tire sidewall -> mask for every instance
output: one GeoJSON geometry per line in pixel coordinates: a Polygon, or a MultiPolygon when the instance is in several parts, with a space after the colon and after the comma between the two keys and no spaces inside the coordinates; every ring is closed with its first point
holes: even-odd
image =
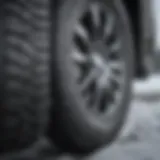
{"type": "MultiPolygon", "coordinates": [[[[60,98],[58,103],[60,103],[58,111],[61,112],[62,119],[68,128],[69,128],[67,134],[71,135],[74,140],[81,145],[85,142],[87,146],[90,146],[102,144],[112,140],[116,136],[117,132],[121,127],[128,109],[130,99],[131,83],[133,75],[133,51],[132,40],[129,22],[126,15],[124,8],[119,0],[109,1],[100,0],[108,7],[111,8],[115,11],[117,16],[119,16],[121,23],[122,32],[124,36],[125,52],[126,58],[125,62],[126,68],[126,82],[123,99],[121,104],[113,116],[109,118],[109,122],[105,121],[110,125],[108,127],[89,114],[86,110],[83,102],[80,97],[80,91],[75,82],[75,78],[71,68],[73,68],[69,54],[71,53],[72,44],[71,41],[73,28],[80,13],[93,0],[67,0],[64,4],[60,7],[58,15],[57,46],[57,51],[55,55],[54,67],[57,75],[56,80],[56,91],[60,94],[60,98]],[[74,129],[77,134],[71,133],[74,129]],[[79,135],[80,139],[81,140],[77,140],[79,135]]],[[[94,0],[95,2],[99,0],[94,0]]]]}

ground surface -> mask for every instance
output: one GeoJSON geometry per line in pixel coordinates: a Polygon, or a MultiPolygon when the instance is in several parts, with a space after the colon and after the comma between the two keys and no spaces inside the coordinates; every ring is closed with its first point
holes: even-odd
{"type": "Polygon", "coordinates": [[[36,160],[159,160],[160,154],[160,78],[159,74],[154,76],[145,82],[143,81],[135,82],[133,88],[133,99],[127,121],[119,137],[115,143],[111,146],[107,148],[102,149],[96,153],[90,156],[83,158],[77,156],[63,155],[59,156],[57,155],[53,155],[54,149],[49,150],[48,148],[50,148],[45,140],[36,145],[35,149],[29,150],[25,153],[18,156],[5,156],[0,160],[31,160],[29,159],[36,160]],[[41,151],[41,146],[47,146],[42,148],[45,148],[43,152],[41,151]],[[21,158],[25,156],[27,158],[21,158]]]}
{"type": "MultiPolygon", "coordinates": [[[[105,148],[94,154],[90,156],[85,158],[85,160],[159,160],[160,154],[160,75],[156,75],[145,81],[135,82],[133,88],[133,101],[131,105],[131,109],[128,118],[128,120],[120,136],[117,140],[111,147],[105,148]]],[[[71,156],[65,157],[59,157],[58,160],[63,160],[61,159],[68,160],[79,160],[79,157],[69,157],[71,156]]]]}

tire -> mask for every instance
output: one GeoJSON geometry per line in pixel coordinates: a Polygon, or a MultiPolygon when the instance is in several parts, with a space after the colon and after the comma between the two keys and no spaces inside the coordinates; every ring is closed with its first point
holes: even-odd
{"type": "MultiPolygon", "coordinates": [[[[131,91],[131,86],[133,75],[133,51],[132,36],[128,19],[123,4],[118,0],[111,1],[101,0],[67,0],[58,9],[56,18],[57,22],[56,33],[56,51],[53,56],[54,61],[52,69],[53,71],[53,85],[54,91],[53,95],[57,108],[52,111],[52,120],[51,120],[49,132],[48,131],[49,136],[57,146],[61,149],[65,151],[83,153],[88,153],[93,151],[107,144],[110,144],[116,137],[124,122],[129,106],[131,91]],[[124,65],[125,74],[123,76],[124,82],[122,96],[120,103],[112,110],[107,109],[105,113],[107,115],[100,115],[94,112],[89,106],[85,99],[81,94],[81,87],[76,80],[79,75],[78,69],[76,69],[77,65],[72,60],[72,56],[71,56],[73,45],[73,38],[75,31],[75,27],[81,18],[83,14],[88,13],[88,7],[93,4],[100,6],[105,7],[105,12],[110,11],[115,15],[118,25],[115,26],[116,30],[115,31],[121,38],[121,46],[122,46],[120,50],[122,54],[124,65]]],[[[80,38],[76,41],[76,45],[81,43],[81,49],[85,52],[86,47],[80,42],[80,38]]],[[[101,29],[94,33],[101,33],[101,29]]],[[[78,33],[82,33],[80,29],[78,33]]],[[[107,52],[102,49],[102,52],[107,52]]],[[[88,26],[91,22],[89,20],[88,26]]],[[[89,32],[92,31],[90,28],[89,32]]],[[[101,50],[101,47],[98,48],[101,50]]],[[[96,46],[96,44],[92,47],[96,46]]]]}
{"type": "Polygon", "coordinates": [[[24,149],[30,146],[37,141],[39,137],[43,135],[47,121],[47,113],[50,99],[49,96],[49,50],[48,35],[49,27],[48,14],[49,4],[47,0],[38,0],[29,1],[25,0],[15,0],[13,1],[4,1],[3,5],[0,6],[1,26],[0,30],[1,34],[0,45],[0,64],[1,66],[0,70],[1,82],[0,115],[0,152],[7,152],[24,149]]]}

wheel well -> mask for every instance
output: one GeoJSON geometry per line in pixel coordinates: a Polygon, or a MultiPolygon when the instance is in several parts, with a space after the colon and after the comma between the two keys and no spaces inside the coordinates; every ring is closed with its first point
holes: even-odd
{"type": "Polygon", "coordinates": [[[129,1],[127,0],[123,0],[124,6],[125,4],[126,10],[127,10],[131,25],[132,25],[132,28],[134,39],[136,49],[138,49],[138,47],[140,36],[140,22],[139,24],[140,20],[140,1],[138,0],[134,0],[134,2],[129,1]]]}
{"type": "Polygon", "coordinates": [[[140,31],[140,24],[141,26],[140,22],[141,18],[140,19],[141,15],[140,16],[141,12],[141,9],[140,0],[134,0],[134,2],[132,1],[126,0],[122,0],[123,3],[128,13],[129,18],[131,25],[133,34],[135,50],[135,58],[136,62],[135,69],[135,73],[136,75],[140,67],[141,61],[140,63],[141,59],[140,45],[140,37],[141,39],[140,34],[141,36],[140,31]]]}

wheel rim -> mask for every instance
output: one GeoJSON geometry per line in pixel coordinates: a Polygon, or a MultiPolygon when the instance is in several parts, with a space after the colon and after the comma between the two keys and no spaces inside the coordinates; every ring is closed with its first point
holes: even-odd
{"type": "Polygon", "coordinates": [[[83,13],[75,26],[73,37],[72,59],[76,68],[78,69],[78,76],[76,80],[81,89],[81,94],[85,101],[86,107],[91,109],[97,113],[103,115],[106,113],[109,108],[116,108],[121,103],[123,92],[125,80],[125,72],[124,59],[123,54],[119,53],[122,51],[122,40],[120,36],[117,31],[116,17],[113,12],[99,3],[95,3],[90,4],[87,10],[83,13]]]}

